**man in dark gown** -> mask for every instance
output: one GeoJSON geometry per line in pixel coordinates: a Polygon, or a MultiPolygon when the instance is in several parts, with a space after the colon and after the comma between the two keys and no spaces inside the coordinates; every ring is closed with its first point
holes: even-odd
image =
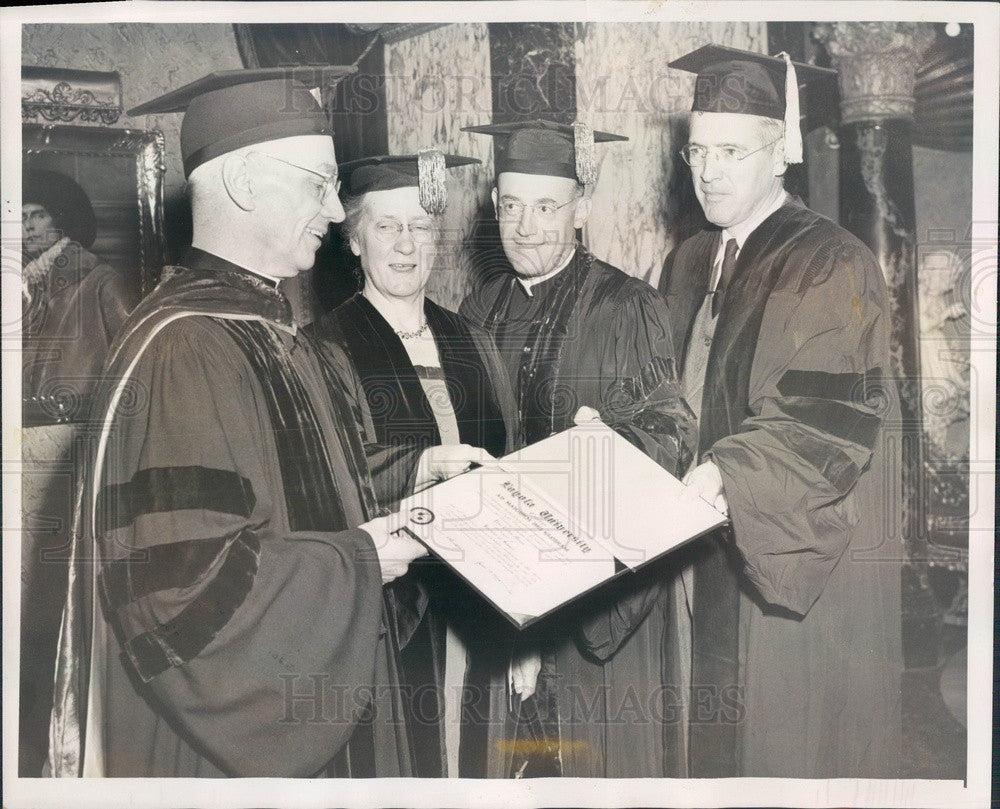
{"type": "Polygon", "coordinates": [[[383,617],[383,584],[404,573],[410,560],[424,553],[417,543],[391,537],[377,509],[352,407],[313,341],[298,330],[278,282],[309,268],[328,225],[344,218],[336,192],[336,163],[327,118],[306,87],[279,70],[214,74],[137,110],[187,110],[181,133],[185,171],[190,180],[194,225],[193,247],[179,266],[165,268],[160,285],[129,318],[111,354],[94,412],[96,440],[77,514],[75,555],[57,679],[50,756],[54,775],[213,776],[410,775],[410,756],[400,724],[394,638],[383,617]]]}
{"type": "MultiPolygon", "coordinates": [[[[812,212],[782,189],[786,163],[801,161],[797,74],[780,59],[709,45],[672,64],[698,74],[689,143],[682,152],[692,169],[695,191],[711,226],[682,243],[667,261],[661,281],[671,312],[687,399],[700,415],[699,463],[688,476],[688,485],[730,512],[732,526],[692,544],[686,581],[693,615],[693,681],[691,738],[691,775],[842,778],[897,777],[900,738],[900,567],[902,555],[898,515],[899,468],[890,427],[898,422],[888,343],[890,310],[882,270],[868,248],[842,228],[812,212]]],[[[799,79],[819,78],[826,71],[797,64],[799,79]]]]}
{"type": "MultiPolygon", "coordinates": [[[[529,444],[571,427],[581,407],[597,415],[673,473],[684,472],[692,416],[680,398],[666,307],[654,288],[595,258],[574,237],[590,215],[591,201],[585,187],[596,180],[592,155],[593,143],[624,138],[538,120],[530,123],[473,127],[469,130],[498,136],[498,180],[493,193],[503,248],[509,263],[478,278],[459,311],[494,335],[515,391],[524,443],[529,444]]],[[[673,609],[670,563],[655,563],[637,576],[628,576],[597,595],[560,612],[523,640],[541,646],[543,664],[534,703],[520,706],[532,716],[536,708],[544,736],[553,741],[554,758],[546,764],[517,755],[514,764],[520,774],[604,777],[660,777],[683,774],[683,726],[674,716],[670,685],[677,682],[673,609]]],[[[538,749],[532,738],[526,734],[523,749],[538,749]]]]}

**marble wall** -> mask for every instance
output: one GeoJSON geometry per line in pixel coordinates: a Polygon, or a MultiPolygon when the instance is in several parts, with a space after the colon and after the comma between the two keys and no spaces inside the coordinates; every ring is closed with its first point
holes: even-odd
{"type": "Polygon", "coordinates": [[[766,51],[766,23],[719,22],[711,23],[588,23],[576,25],[576,75],[578,116],[598,129],[629,136],[629,141],[598,146],[602,173],[594,189],[594,214],[583,232],[584,242],[600,258],[656,285],[665,256],[700,214],[690,186],[690,172],[676,153],[686,140],[686,123],[694,86],[694,76],[667,68],[668,62],[709,42],[756,51],[766,51]]]}
{"type": "Polygon", "coordinates": [[[449,171],[449,199],[436,267],[428,286],[428,294],[443,306],[455,310],[466,293],[472,256],[471,240],[477,219],[492,214],[490,194],[493,166],[492,139],[460,131],[461,127],[489,121],[492,109],[489,35],[486,24],[455,24],[435,29],[408,39],[386,45],[385,62],[387,78],[388,136],[390,153],[403,154],[430,147],[481,159],[483,165],[462,167],[449,171]]]}

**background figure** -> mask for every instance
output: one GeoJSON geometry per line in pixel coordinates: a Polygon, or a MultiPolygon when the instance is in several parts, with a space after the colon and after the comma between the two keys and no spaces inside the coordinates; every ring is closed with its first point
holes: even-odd
{"type": "MultiPolygon", "coordinates": [[[[345,231],[352,251],[360,260],[363,278],[361,291],[315,323],[316,335],[327,345],[343,350],[353,367],[343,374],[346,385],[361,385],[357,396],[370,440],[365,449],[382,507],[392,508],[403,497],[464,468],[481,455],[500,456],[516,449],[517,412],[500,358],[488,334],[424,296],[436,254],[452,246],[440,243],[439,218],[444,208],[444,169],[479,161],[426,151],[418,155],[372,157],[342,165],[341,174],[349,190],[345,231]]],[[[468,656],[497,658],[506,667],[499,630],[511,638],[512,629],[441,564],[426,559],[387,588],[400,650],[401,674],[412,739],[415,774],[423,777],[458,776],[461,701],[468,656]]],[[[482,723],[461,729],[466,747],[487,729],[482,723]]],[[[488,680],[470,688],[488,688],[488,680]]],[[[461,772],[471,777],[485,772],[461,772]]]]}
{"type": "Polygon", "coordinates": [[[28,429],[22,434],[24,459],[38,459],[38,471],[24,479],[25,512],[22,535],[22,636],[19,768],[23,775],[39,775],[45,758],[54,661],[62,604],[65,596],[68,529],[72,506],[72,489],[65,474],[50,470],[72,467],[75,423],[87,418],[91,397],[109,348],[125,318],[139,300],[138,279],[106,263],[89,251],[97,235],[93,208],[86,192],[69,176],[56,172],[28,167],[23,173],[22,196],[22,425],[28,429]]]}
{"type": "Polygon", "coordinates": [[[96,239],[95,215],[87,194],[75,181],[63,174],[41,169],[28,169],[24,172],[22,200],[23,381],[24,425],[85,419],[90,398],[109,348],[126,317],[139,300],[138,280],[104,263],[88,250],[96,239]]]}
{"type": "MultiPolygon", "coordinates": [[[[782,182],[787,163],[801,161],[796,72],[781,59],[708,45],[670,64],[698,74],[689,141],[681,153],[691,167],[695,192],[712,226],[683,242],[664,267],[663,283],[682,359],[685,396],[699,415],[699,464],[684,478],[694,492],[729,512],[732,525],[693,543],[685,553],[691,565],[684,578],[691,607],[693,636],[690,776],[890,778],[898,776],[901,715],[900,568],[902,557],[898,520],[898,461],[889,447],[899,416],[889,369],[889,305],[882,270],[864,243],[785,193],[782,182]]],[[[816,79],[833,72],[796,64],[799,78],[816,79]]]]}

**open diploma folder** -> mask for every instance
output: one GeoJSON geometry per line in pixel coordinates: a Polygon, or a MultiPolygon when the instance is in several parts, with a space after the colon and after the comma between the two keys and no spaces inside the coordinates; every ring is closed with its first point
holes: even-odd
{"type": "Polygon", "coordinates": [[[625,571],[634,569],[727,522],[727,518],[701,499],[680,500],[683,484],[606,425],[597,421],[577,426],[404,499],[400,504],[401,530],[424,544],[435,555],[441,558],[520,629],[625,571]]]}

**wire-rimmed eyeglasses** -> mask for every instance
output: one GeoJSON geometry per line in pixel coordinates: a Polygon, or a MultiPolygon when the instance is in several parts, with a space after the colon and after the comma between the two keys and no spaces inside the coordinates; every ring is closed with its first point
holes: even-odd
{"type": "Polygon", "coordinates": [[[526,209],[531,209],[541,221],[550,221],[554,219],[558,211],[576,201],[580,197],[575,197],[562,204],[556,204],[552,201],[544,201],[531,204],[527,204],[518,199],[507,197],[499,199],[499,217],[509,220],[520,219],[526,209]]]}
{"type": "Polygon", "coordinates": [[[331,194],[338,194],[340,189],[341,184],[337,172],[326,174],[320,172],[265,152],[256,152],[256,153],[313,175],[321,179],[323,184],[316,186],[319,193],[321,203],[327,202],[331,194]]]}
{"type": "Polygon", "coordinates": [[[707,147],[695,144],[687,144],[679,150],[679,154],[690,167],[700,167],[706,162],[709,156],[714,156],[718,162],[724,165],[732,165],[778,142],[782,138],[778,138],[749,151],[736,146],[719,146],[707,147]]]}

